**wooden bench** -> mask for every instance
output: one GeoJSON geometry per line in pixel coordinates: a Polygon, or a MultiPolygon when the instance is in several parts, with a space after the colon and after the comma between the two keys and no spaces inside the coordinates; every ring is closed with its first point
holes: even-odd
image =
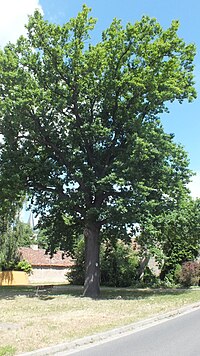
{"type": "Polygon", "coordinates": [[[47,293],[53,290],[54,285],[38,285],[37,284],[36,289],[35,295],[38,296],[39,296],[40,293],[38,292],[43,291],[46,293],[47,293]]]}

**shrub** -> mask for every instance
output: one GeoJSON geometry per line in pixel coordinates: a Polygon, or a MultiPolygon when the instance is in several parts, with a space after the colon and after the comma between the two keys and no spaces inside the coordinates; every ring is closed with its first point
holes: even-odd
{"type": "Polygon", "coordinates": [[[162,281],[164,286],[168,288],[173,288],[177,287],[180,283],[180,277],[182,269],[182,266],[180,264],[176,264],[178,265],[175,265],[173,271],[171,268],[169,271],[165,276],[163,280],[162,281]]]}
{"type": "Polygon", "coordinates": [[[84,238],[80,238],[77,243],[74,249],[74,256],[73,256],[76,262],[74,266],[72,266],[70,272],[67,273],[67,278],[71,285],[82,285],[84,284],[84,280],[85,262],[85,253],[84,242],[84,238]]]}
{"type": "Polygon", "coordinates": [[[135,281],[136,277],[136,273],[139,262],[138,257],[136,253],[133,249],[131,245],[125,244],[123,241],[119,240],[113,246],[108,242],[102,245],[101,256],[101,284],[106,286],[121,287],[127,287],[133,285],[135,281]]]}
{"type": "Polygon", "coordinates": [[[15,270],[27,272],[25,273],[30,274],[32,271],[32,267],[30,263],[25,260],[21,260],[23,261],[18,262],[17,267],[16,265],[15,270]]]}
{"type": "MultiPolygon", "coordinates": [[[[139,263],[138,257],[135,251],[133,251],[132,247],[119,240],[113,245],[109,242],[102,244],[100,252],[101,274],[101,284],[106,286],[121,287],[126,287],[134,284],[136,276],[136,271],[139,263]]],[[[74,257],[76,261],[75,265],[67,275],[69,282],[72,284],[82,285],[84,282],[84,272],[85,268],[84,255],[84,240],[83,238],[78,241],[74,253],[74,257]]]]}
{"type": "Polygon", "coordinates": [[[191,261],[183,263],[182,268],[180,272],[179,279],[180,284],[184,286],[184,287],[197,286],[200,284],[200,263],[199,263],[195,261],[191,261]]]}
{"type": "Polygon", "coordinates": [[[182,266],[179,264],[177,264],[174,271],[173,278],[174,276],[174,281],[175,283],[179,283],[180,279],[181,272],[182,270],[182,266]]]}
{"type": "Polygon", "coordinates": [[[152,286],[152,287],[157,285],[159,282],[159,278],[155,276],[155,275],[148,266],[146,266],[144,272],[144,274],[142,278],[142,283],[143,281],[144,286],[152,286]]]}

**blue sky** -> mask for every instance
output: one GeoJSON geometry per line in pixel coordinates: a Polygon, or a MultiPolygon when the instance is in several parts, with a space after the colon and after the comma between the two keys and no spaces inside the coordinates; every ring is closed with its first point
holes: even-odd
{"type": "MultiPolygon", "coordinates": [[[[14,41],[20,34],[24,32],[23,25],[27,20],[27,15],[32,13],[37,6],[43,12],[45,19],[57,23],[64,23],[72,17],[76,16],[77,12],[81,10],[83,4],[85,3],[92,8],[92,15],[99,20],[91,38],[95,42],[101,39],[101,33],[111,22],[114,17],[120,18],[123,24],[140,20],[143,15],[148,15],[156,18],[161,25],[165,28],[169,27],[172,19],[178,19],[180,22],[179,36],[183,38],[186,42],[192,42],[196,44],[197,52],[195,64],[196,87],[198,94],[200,91],[200,37],[199,28],[200,0],[169,0],[165,1],[161,0],[89,0],[82,1],[78,0],[1,0],[0,5],[0,45],[2,46],[9,40],[14,41]]],[[[175,141],[182,144],[189,155],[190,161],[190,168],[197,173],[191,185],[191,189],[193,196],[200,196],[200,140],[199,136],[200,132],[200,100],[199,96],[194,102],[189,104],[185,101],[183,104],[173,103],[170,107],[170,113],[161,117],[163,123],[166,131],[175,134],[175,141]]]]}

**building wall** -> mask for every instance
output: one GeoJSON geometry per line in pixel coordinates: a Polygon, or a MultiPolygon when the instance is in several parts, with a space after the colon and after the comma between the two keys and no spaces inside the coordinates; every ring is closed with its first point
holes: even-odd
{"type": "Polygon", "coordinates": [[[0,272],[0,286],[12,286],[23,285],[27,285],[29,284],[28,277],[27,273],[20,271],[3,271],[5,272],[0,272]]]}
{"type": "Polygon", "coordinates": [[[33,266],[32,268],[32,272],[28,277],[29,283],[66,283],[67,281],[67,277],[65,276],[68,270],[70,269],[59,267],[37,267],[33,266]]]}
{"type": "Polygon", "coordinates": [[[160,275],[161,269],[158,265],[154,256],[151,256],[148,263],[148,266],[154,275],[158,277],[160,275]]]}

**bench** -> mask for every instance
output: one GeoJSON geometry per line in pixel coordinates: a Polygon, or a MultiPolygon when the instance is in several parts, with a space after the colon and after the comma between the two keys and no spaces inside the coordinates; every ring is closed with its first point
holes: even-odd
{"type": "Polygon", "coordinates": [[[36,288],[35,295],[38,296],[39,296],[40,292],[39,294],[40,291],[47,293],[51,291],[52,291],[52,290],[54,286],[55,285],[37,285],[36,288]]]}

